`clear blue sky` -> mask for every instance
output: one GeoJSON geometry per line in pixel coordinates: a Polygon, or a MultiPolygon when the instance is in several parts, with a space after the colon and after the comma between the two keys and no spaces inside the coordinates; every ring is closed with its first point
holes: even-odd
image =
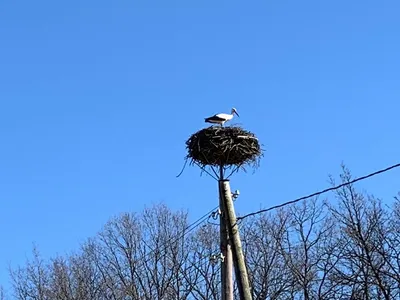
{"type": "MultiPolygon", "coordinates": [[[[72,251],[87,238],[93,236],[112,215],[128,211],[141,211],[144,206],[162,201],[174,209],[187,208],[193,221],[217,204],[217,183],[194,167],[188,167],[180,178],[176,178],[183,164],[185,141],[192,133],[204,127],[203,118],[217,112],[228,112],[233,105],[242,116],[234,120],[258,135],[266,150],[261,166],[255,173],[239,174],[232,178],[232,189],[240,188],[242,197],[237,202],[238,213],[246,213],[327,187],[328,174],[338,175],[343,160],[357,176],[400,161],[399,119],[400,103],[400,3],[396,1],[249,1],[91,1],[20,1],[2,0],[0,4],[0,241],[0,283],[7,284],[7,266],[20,264],[29,256],[34,241],[45,257],[72,251]]],[[[358,185],[389,201],[399,190],[399,169],[358,185]]]]}

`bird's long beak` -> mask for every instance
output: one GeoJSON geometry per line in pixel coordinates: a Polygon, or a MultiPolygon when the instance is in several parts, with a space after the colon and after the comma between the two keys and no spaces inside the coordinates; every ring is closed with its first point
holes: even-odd
{"type": "Polygon", "coordinates": [[[238,113],[235,111],[233,112],[239,117],[240,117],[238,113]]]}

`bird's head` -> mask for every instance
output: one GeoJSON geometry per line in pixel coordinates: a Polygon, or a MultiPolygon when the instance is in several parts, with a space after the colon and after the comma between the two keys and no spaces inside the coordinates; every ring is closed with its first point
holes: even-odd
{"type": "Polygon", "coordinates": [[[232,108],[231,113],[232,115],[235,114],[239,117],[240,117],[236,109],[237,108],[232,108]]]}

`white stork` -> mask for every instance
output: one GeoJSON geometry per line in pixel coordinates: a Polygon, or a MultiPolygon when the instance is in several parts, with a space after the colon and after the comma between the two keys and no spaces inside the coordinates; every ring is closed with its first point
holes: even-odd
{"type": "Polygon", "coordinates": [[[230,120],[234,117],[234,113],[235,114],[239,117],[239,114],[238,114],[236,109],[232,107],[231,114],[227,114],[223,113],[217,114],[213,116],[206,118],[205,117],[205,122],[217,124],[219,124],[223,127],[224,123],[230,120]]]}

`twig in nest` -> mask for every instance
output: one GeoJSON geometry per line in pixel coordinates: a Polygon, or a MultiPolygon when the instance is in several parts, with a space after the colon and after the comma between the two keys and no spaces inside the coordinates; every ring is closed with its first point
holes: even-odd
{"type": "Polygon", "coordinates": [[[187,164],[188,158],[186,158],[185,161],[184,165],[180,173],[176,176],[177,178],[181,176],[184,171],[187,164]]]}

